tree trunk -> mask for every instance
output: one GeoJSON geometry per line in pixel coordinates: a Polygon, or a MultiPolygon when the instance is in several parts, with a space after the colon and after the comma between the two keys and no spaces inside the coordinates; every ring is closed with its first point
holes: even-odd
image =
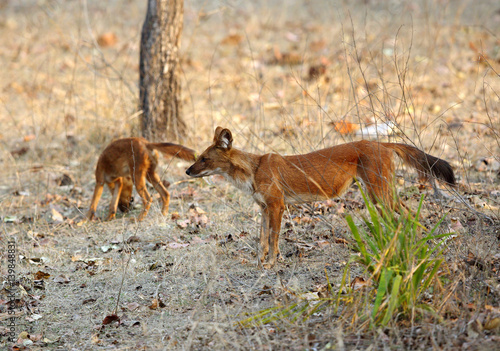
{"type": "Polygon", "coordinates": [[[183,0],[148,0],[147,14],[142,28],[140,54],[140,98],[139,107],[142,111],[141,122],[141,130],[144,137],[151,141],[163,139],[173,141],[182,139],[185,135],[186,126],[182,118],[181,86],[179,76],[179,59],[178,52],[183,23],[183,0]]]}

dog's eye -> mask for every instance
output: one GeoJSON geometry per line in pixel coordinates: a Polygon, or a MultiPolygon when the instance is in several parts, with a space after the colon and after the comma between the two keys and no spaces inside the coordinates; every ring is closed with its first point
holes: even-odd
{"type": "Polygon", "coordinates": [[[207,161],[206,157],[202,157],[200,161],[201,162],[203,163],[207,161]]]}

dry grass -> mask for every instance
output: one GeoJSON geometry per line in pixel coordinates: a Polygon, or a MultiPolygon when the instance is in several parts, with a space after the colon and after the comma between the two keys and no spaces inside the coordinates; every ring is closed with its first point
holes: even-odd
{"type": "MultiPolygon", "coordinates": [[[[362,126],[393,121],[399,132],[388,139],[413,143],[433,154],[451,161],[459,178],[458,199],[436,201],[429,190],[422,221],[431,228],[445,212],[450,219],[442,229],[462,227],[447,248],[442,290],[428,298],[439,307],[439,318],[433,315],[411,324],[399,321],[382,330],[369,331],[357,317],[358,305],[343,306],[337,311],[327,309],[302,323],[285,321],[252,328],[239,328],[236,322],[253,312],[297,300],[299,294],[318,290],[326,284],[325,269],[336,290],[351,251],[334,238],[350,238],[343,213],[364,214],[359,192],[352,188],[340,201],[288,209],[280,245],[287,261],[268,272],[256,268],[255,241],[259,212],[253,201],[219,178],[184,182],[186,163],[165,160],[163,177],[172,183],[171,213],[178,212],[179,219],[162,218],[156,203],[143,223],[130,221],[139,211],[110,222],[80,224],[89,205],[94,183],[93,171],[99,152],[115,137],[137,135],[138,63],[140,30],[145,12],[145,1],[23,1],[3,2],[0,35],[1,88],[0,103],[0,200],[2,223],[2,242],[15,237],[19,256],[16,274],[27,294],[20,295],[17,334],[23,331],[55,341],[49,348],[84,350],[105,348],[128,349],[380,349],[403,347],[409,349],[493,349],[500,339],[499,328],[485,329],[486,322],[497,315],[500,307],[499,178],[491,166],[500,161],[500,37],[500,8],[496,1],[348,1],[186,2],[182,44],[184,117],[190,129],[186,145],[201,151],[209,144],[217,124],[233,129],[235,146],[252,152],[305,152],[362,137],[337,133],[333,124],[343,121],[362,126]],[[118,42],[108,48],[97,45],[99,35],[114,32],[118,42]],[[116,312],[123,323],[100,327],[105,316],[116,312]],[[207,213],[208,225],[196,225],[203,215],[189,208],[194,204],[207,213]],[[51,276],[36,282],[36,271],[47,272],[51,276]],[[154,298],[160,299],[166,306],[150,309],[154,298]],[[69,185],[59,186],[64,174],[72,178],[69,185]],[[318,78],[310,78],[311,68],[320,72],[318,78]],[[116,310],[122,277],[124,282],[116,310]],[[490,157],[489,165],[479,161],[490,157]]],[[[400,170],[402,194],[414,205],[420,196],[413,186],[414,175],[400,170]]],[[[6,251],[2,249],[1,275],[7,276],[6,251]]],[[[1,291],[0,314],[6,312],[6,290],[1,291]]],[[[110,196],[105,194],[99,206],[102,216],[110,196]]],[[[364,275],[359,266],[351,276],[364,275]]]]}

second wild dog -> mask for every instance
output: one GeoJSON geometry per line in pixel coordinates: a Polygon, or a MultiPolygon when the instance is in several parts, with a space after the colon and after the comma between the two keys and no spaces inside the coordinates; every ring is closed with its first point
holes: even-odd
{"type": "Polygon", "coordinates": [[[113,141],[105,148],[98,160],[95,173],[96,183],[90,208],[86,218],[90,220],[94,219],[98,203],[103,191],[104,183],[108,186],[112,194],[107,221],[115,217],[117,207],[123,212],[127,212],[130,208],[133,186],[135,184],[136,189],[143,201],[143,210],[137,219],[142,221],[148,212],[152,202],[152,198],[146,187],[146,179],[150,182],[160,195],[162,202],[162,214],[166,215],[168,211],[170,196],[159,176],[155,171],[158,164],[158,151],[166,155],[176,157],[188,161],[195,161],[195,151],[180,145],[171,143],[151,143],[143,138],[124,138],[113,141]]]}

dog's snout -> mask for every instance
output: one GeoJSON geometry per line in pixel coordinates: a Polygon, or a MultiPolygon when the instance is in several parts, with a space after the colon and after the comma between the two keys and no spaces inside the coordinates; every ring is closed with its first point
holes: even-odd
{"type": "Polygon", "coordinates": [[[191,172],[190,169],[192,168],[188,168],[185,173],[189,176],[191,172]]]}

